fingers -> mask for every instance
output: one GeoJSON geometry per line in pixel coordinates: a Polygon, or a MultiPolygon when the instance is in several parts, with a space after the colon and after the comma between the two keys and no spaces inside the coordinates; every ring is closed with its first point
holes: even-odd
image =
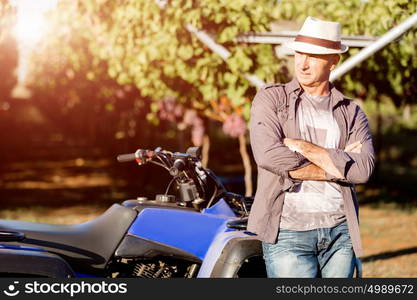
{"type": "Polygon", "coordinates": [[[362,144],[358,141],[356,142],[351,144],[347,146],[346,147],[344,151],[347,152],[356,153],[360,153],[362,148],[362,144]]]}
{"type": "Polygon", "coordinates": [[[351,144],[346,146],[344,151],[347,152],[352,152],[352,149],[354,149],[360,145],[361,145],[360,141],[357,141],[351,144]]]}
{"type": "Polygon", "coordinates": [[[352,149],[350,152],[355,153],[361,153],[362,145],[363,144],[359,144],[359,145],[352,149]]]}
{"type": "Polygon", "coordinates": [[[292,151],[296,152],[300,152],[299,146],[296,139],[288,138],[284,138],[283,142],[285,146],[286,146],[292,151]]]}
{"type": "Polygon", "coordinates": [[[349,152],[350,150],[354,148],[360,144],[360,141],[357,141],[353,143],[348,145],[345,147],[345,151],[349,152]]]}

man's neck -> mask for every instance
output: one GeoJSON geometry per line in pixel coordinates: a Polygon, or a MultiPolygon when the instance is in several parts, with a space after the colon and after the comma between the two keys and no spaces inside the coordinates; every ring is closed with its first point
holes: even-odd
{"type": "Polygon", "coordinates": [[[327,96],[330,92],[330,85],[328,80],[317,85],[311,86],[307,86],[300,84],[304,91],[312,95],[319,96],[327,96]]]}

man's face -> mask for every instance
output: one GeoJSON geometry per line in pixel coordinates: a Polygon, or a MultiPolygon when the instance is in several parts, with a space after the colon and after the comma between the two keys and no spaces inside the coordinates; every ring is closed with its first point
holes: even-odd
{"type": "Polygon", "coordinates": [[[297,79],[301,85],[305,86],[312,87],[316,86],[325,81],[328,81],[330,73],[335,67],[339,60],[339,54],[310,54],[299,52],[295,52],[295,74],[297,79]]]}

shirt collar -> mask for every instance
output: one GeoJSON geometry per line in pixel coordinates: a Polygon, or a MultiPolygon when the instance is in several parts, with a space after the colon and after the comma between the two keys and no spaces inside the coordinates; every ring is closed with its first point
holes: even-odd
{"type": "MultiPolygon", "coordinates": [[[[333,106],[335,106],[340,102],[344,100],[350,98],[345,97],[339,90],[338,91],[332,83],[330,83],[330,101],[332,101],[333,106]]],[[[298,81],[295,77],[287,84],[288,91],[289,95],[291,93],[295,93],[299,96],[303,90],[298,81]]]]}
{"type": "Polygon", "coordinates": [[[295,77],[287,84],[288,92],[289,94],[298,91],[298,95],[302,90],[302,89],[297,79],[295,77]]]}

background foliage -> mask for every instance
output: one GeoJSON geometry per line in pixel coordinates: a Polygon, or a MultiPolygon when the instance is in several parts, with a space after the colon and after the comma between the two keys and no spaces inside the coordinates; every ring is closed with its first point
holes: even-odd
{"type": "MultiPolygon", "coordinates": [[[[34,50],[27,83],[33,94],[32,98],[24,102],[10,98],[10,92],[16,82],[14,71],[17,62],[16,45],[11,32],[15,11],[6,1],[0,2],[1,26],[0,37],[2,71],[0,112],[3,120],[0,124],[4,139],[9,142],[2,147],[13,149],[9,144],[23,145],[36,143],[43,147],[46,139],[58,145],[99,148],[112,153],[129,150],[139,145],[156,145],[159,139],[168,147],[184,150],[191,143],[200,144],[205,133],[215,138],[217,143],[210,150],[216,157],[225,157],[240,165],[235,159],[237,153],[229,152],[218,155],[219,150],[230,147],[238,149],[237,141],[224,141],[226,137],[239,138],[239,142],[249,146],[245,138],[251,101],[256,91],[244,77],[244,73],[254,74],[266,82],[284,82],[290,79],[284,59],[276,59],[272,46],[237,43],[234,38],[241,33],[269,31],[271,22],[287,20],[296,21],[301,25],[307,15],[342,22],[343,34],[380,36],[415,12],[417,1],[352,0],[348,1],[313,0],[309,1],[282,0],[242,1],[204,1],[180,0],[174,1],[60,0],[56,9],[46,15],[49,24],[42,40],[34,50]],[[232,54],[227,60],[223,60],[186,29],[189,24],[205,32],[232,54]],[[17,136],[25,136],[17,142],[17,136]],[[155,129],[161,134],[155,135],[155,129]]],[[[374,132],[379,161],[383,163],[376,173],[379,185],[386,186],[385,174],[394,173],[399,181],[406,182],[415,178],[410,167],[417,166],[416,151],[408,141],[417,127],[416,91],[417,85],[416,29],[414,28],[355,68],[335,83],[343,92],[355,98],[366,110],[374,132]]],[[[352,48],[344,59],[359,51],[352,48]]],[[[241,173],[242,168],[234,167],[235,173],[241,173]]]]}

